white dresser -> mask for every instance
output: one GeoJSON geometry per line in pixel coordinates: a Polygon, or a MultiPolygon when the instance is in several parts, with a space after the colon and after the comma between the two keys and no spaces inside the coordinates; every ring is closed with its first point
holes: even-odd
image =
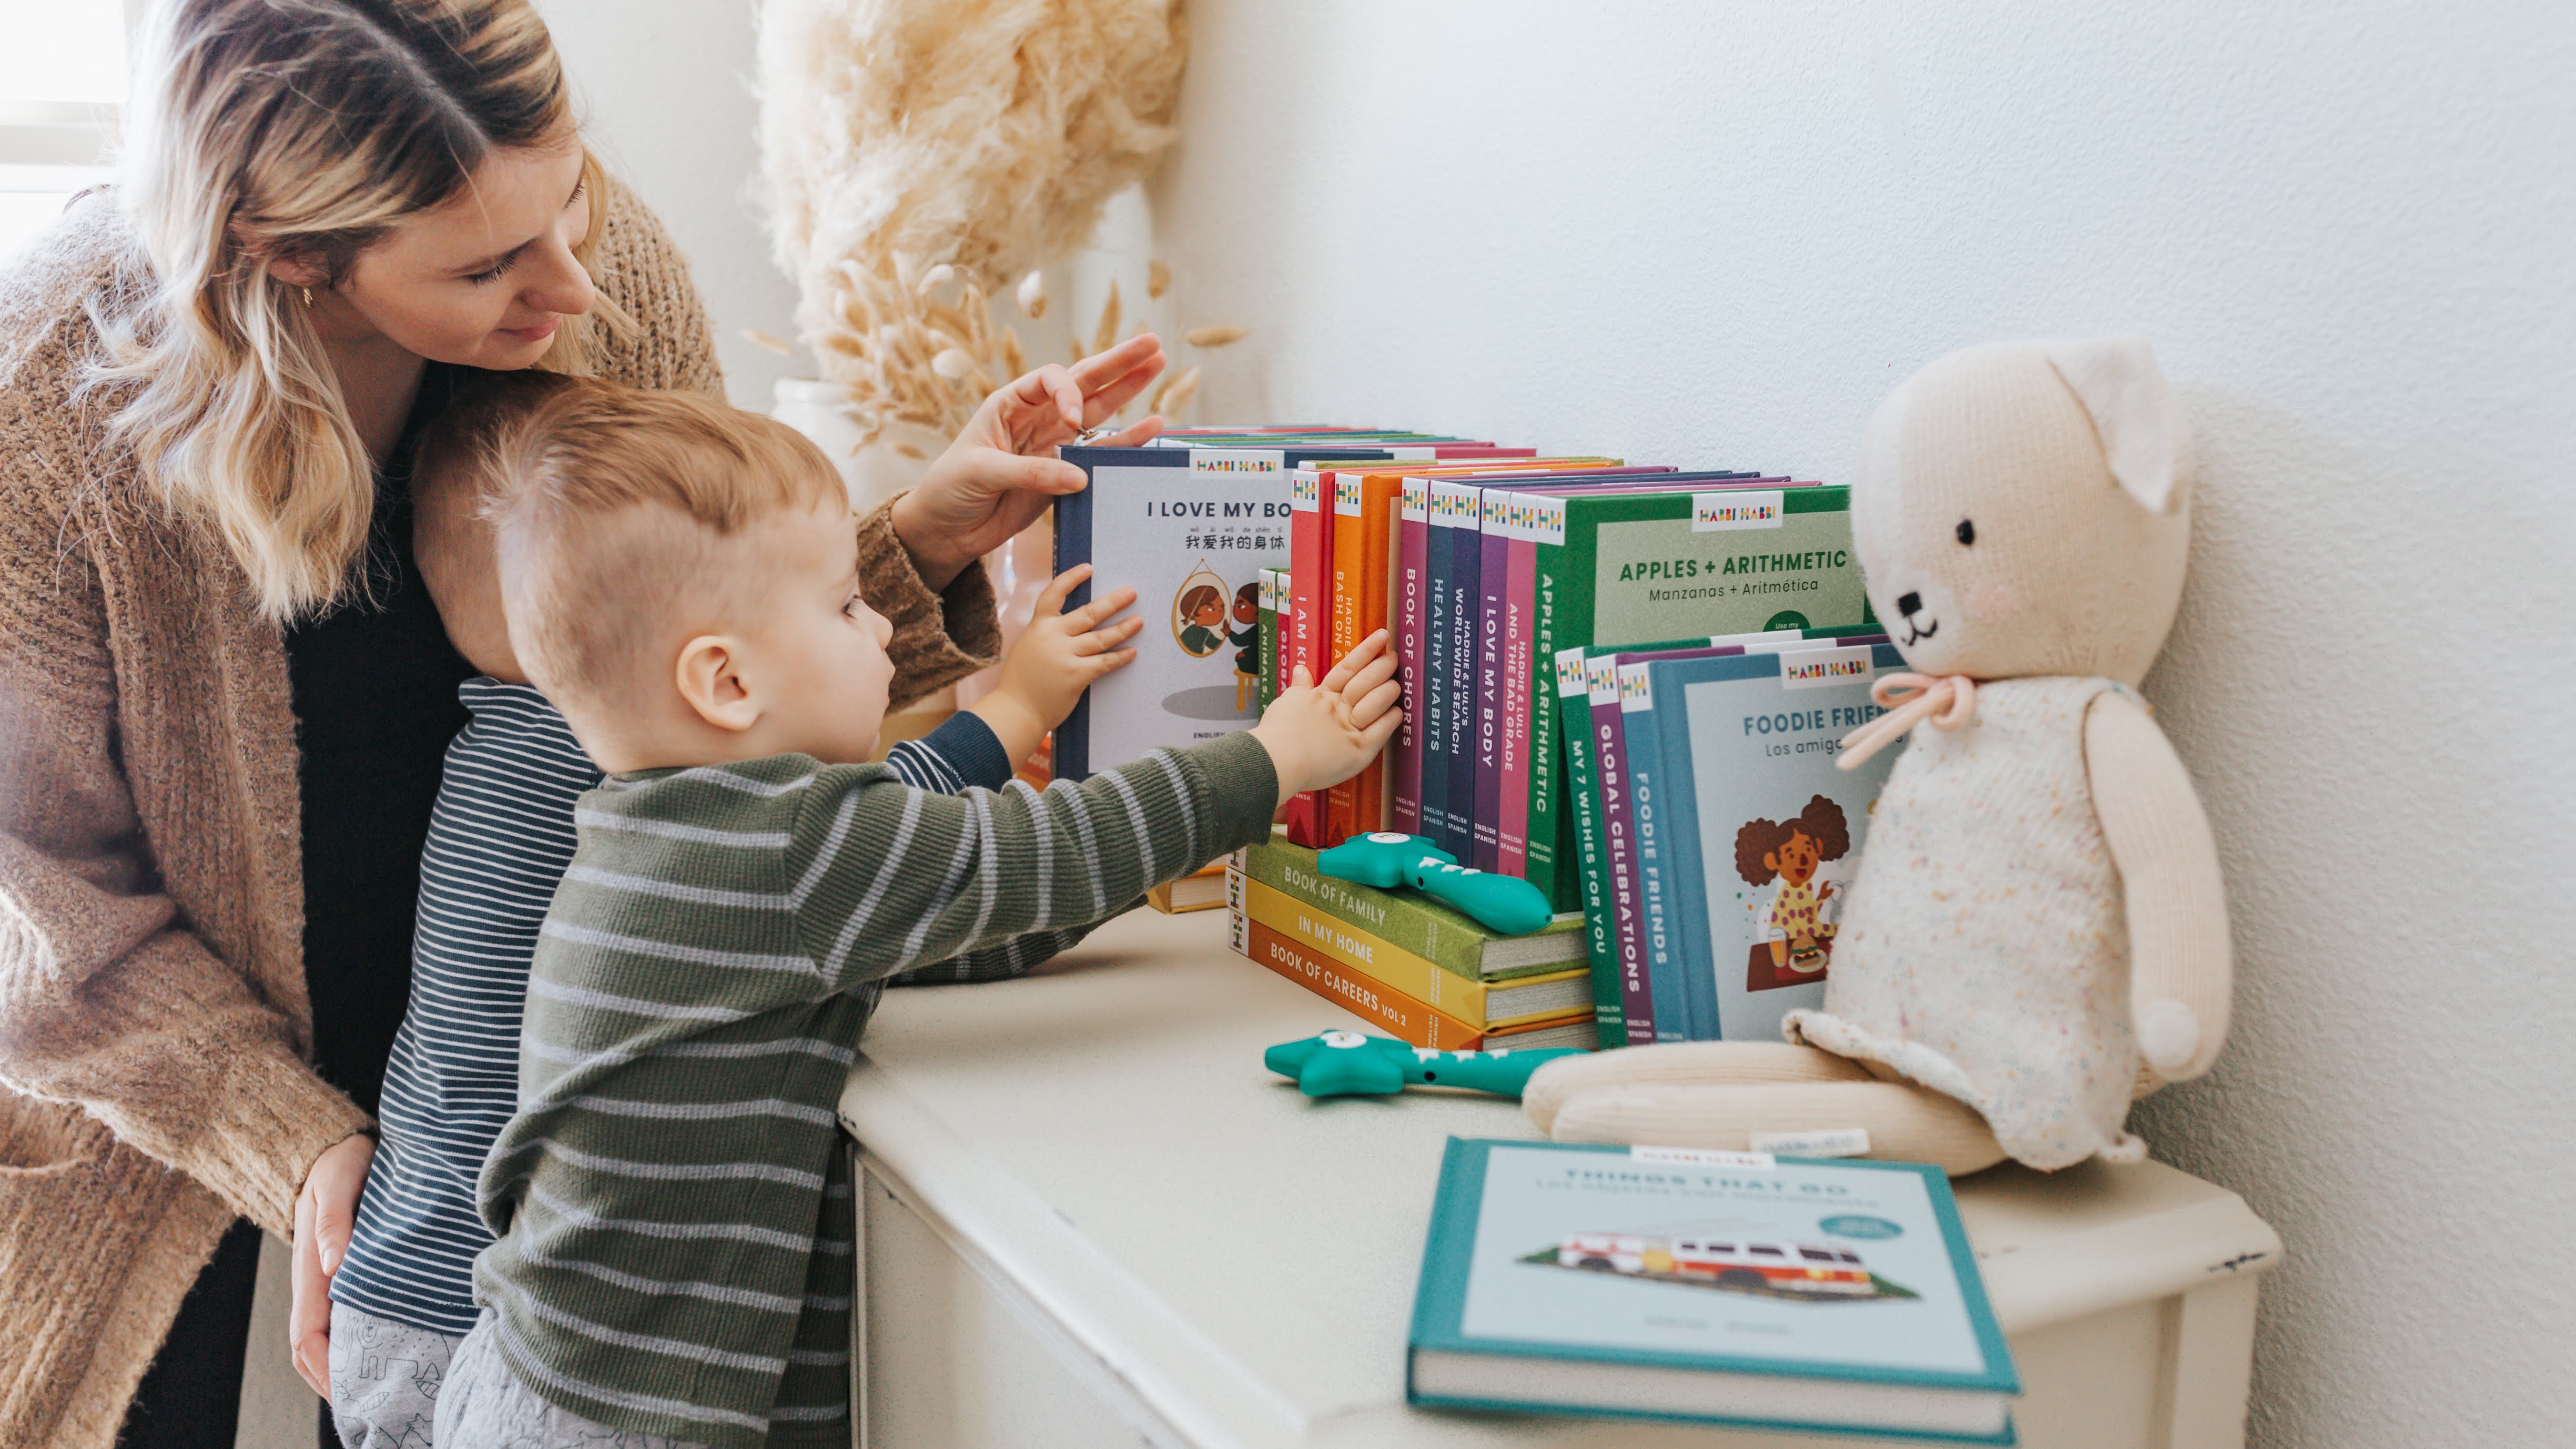
{"type": "MultiPolygon", "coordinates": [[[[1311,1101],[1261,1067],[1262,1048],[1356,1019],[1225,950],[1222,911],[1171,918],[1141,911],[1107,924],[1083,947],[1022,982],[889,991],[840,1108],[862,1151],[863,1305],[858,1350],[864,1443],[874,1449],[1131,1446],[1724,1446],[1847,1449],[1854,1441],[1622,1423],[1420,1412],[1403,1403],[1404,1344],[1416,1270],[1445,1136],[1535,1136],[1515,1102],[1415,1090],[1393,1098],[1311,1101]]],[[[2048,1449],[2221,1449],[2241,1443],[2258,1275],[2281,1259],[2278,1237],[2232,1193],[2153,1162],[2124,1170],[2090,1165],[2049,1178],[2009,1166],[1957,1184],[1962,1213],[2028,1392],[2015,1410],[2023,1446],[2048,1449]]]]}

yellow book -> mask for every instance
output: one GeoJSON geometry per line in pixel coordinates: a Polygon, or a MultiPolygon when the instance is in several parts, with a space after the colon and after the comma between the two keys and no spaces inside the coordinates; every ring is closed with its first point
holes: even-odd
{"type": "Polygon", "coordinates": [[[1481,1031],[1591,1008],[1589,967],[1510,979],[1490,984],[1470,981],[1270,886],[1229,872],[1228,890],[1239,895],[1239,907],[1248,917],[1297,944],[1481,1031]]]}

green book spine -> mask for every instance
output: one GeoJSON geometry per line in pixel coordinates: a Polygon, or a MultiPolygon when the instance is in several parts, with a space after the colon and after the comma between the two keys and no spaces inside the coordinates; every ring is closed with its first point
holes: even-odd
{"type": "Polygon", "coordinates": [[[1499,938],[1466,916],[1438,902],[1409,891],[1383,891],[1324,876],[1316,869],[1316,852],[1274,837],[1270,844],[1250,846],[1244,853],[1244,875],[1343,919],[1401,950],[1429,961],[1462,978],[1483,982],[1564,969],[1587,960],[1581,920],[1561,917],[1539,935],[1562,938],[1562,950],[1542,951],[1540,960],[1518,963],[1507,971],[1489,973],[1482,968],[1487,943],[1499,938]]]}
{"type": "Polygon", "coordinates": [[[1257,625],[1258,675],[1257,691],[1258,707],[1265,712],[1276,696],[1278,645],[1278,618],[1281,570],[1262,570],[1259,576],[1257,625]]]}
{"type": "Polygon", "coordinates": [[[1587,651],[1576,647],[1556,654],[1557,701],[1563,765],[1562,787],[1568,794],[1565,813],[1572,822],[1572,852],[1560,860],[1581,882],[1586,945],[1591,966],[1596,1023],[1601,1049],[1610,1050],[1627,1045],[1618,964],[1610,930],[1605,884],[1600,872],[1601,817],[1591,753],[1589,694],[1585,665],[1587,651]]]}

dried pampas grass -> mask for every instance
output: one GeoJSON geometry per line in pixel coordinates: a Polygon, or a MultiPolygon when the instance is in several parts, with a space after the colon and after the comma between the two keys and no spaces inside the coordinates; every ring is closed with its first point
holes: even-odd
{"type": "Polygon", "coordinates": [[[992,323],[986,287],[1029,272],[1017,291],[1023,313],[1041,317],[1046,300],[1032,268],[1084,241],[1108,195],[1147,174],[1169,143],[1187,41],[1180,0],[766,0],[759,36],[765,190],[778,257],[800,286],[799,329],[829,379],[847,388],[857,420],[871,434],[896,421],[955,431],[994,385],[992,371],[1017,375],[1020,340],[992,323]]]}

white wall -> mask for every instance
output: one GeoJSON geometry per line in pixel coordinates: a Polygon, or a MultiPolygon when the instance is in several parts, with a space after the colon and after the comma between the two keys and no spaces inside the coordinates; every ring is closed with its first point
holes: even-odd
{"type": "MultiPolygon", "coordinates": [[[[2147,330],[2195,420],[2203,464],[2195,577],[2152,697],[2201,782],[2227,858],[2241,964],[2236,1039],[2217,1074],[2142,1108],[2138,1124],[2164,1157],[2242,1192],[2288,1239],[2290,1263],[2267,1281],[2253,1436],[2271,1449],[2552,1442],[2576,1383],[2569,1034],[2576,1012],[2576,772],[2560,739],[2576,719],[2576,486],[2576,18],[2562,5],[2099,3],[1565,5],[1534,0],[1191,0],[1195,42],[1177,155],[1113,250],[1153,250],[1176,269],[1175,316],[1257,329],[1210,365],[1201,416],[1378,420],[1678,462],[1747,464],[1843,479],[1868,410],[1897,379],[1948,348],[2008,336],[2147,330]]],[[[739,325],[783,332],[792,301],[740,196],[754,168],[744,0],[543,0],[608,152],[673,224],[715,306],[738,399],[760,403],[784,363],[730,341],[739,325]]]]}
{"type": "Polygon", "coordinates": [[[810,359],[779,357],[744,340],[745,328],[792,340],[795,288],[774,263],[749,194],[759,170],[751,80],[755,71],[752,22],[757,0],[537,0],[577,92],[590,144],[657,211],[688,258],[711,315],[730,394],[738,405],[768,411],[776,378],[813,373],[810,359]]]}

